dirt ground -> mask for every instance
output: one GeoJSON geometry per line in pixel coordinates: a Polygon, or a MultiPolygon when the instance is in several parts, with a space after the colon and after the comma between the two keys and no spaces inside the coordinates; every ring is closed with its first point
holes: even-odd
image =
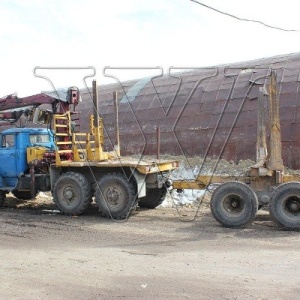
{"type": "Polygon", "coordinates": [[[0,239],[1,243],[0,258],[0,278],[1,282],[0,299],[298,299],[300,292],[300,241],[298,232],[285,231],[277,227],[271,220],[267,211],[259,211],[254,223],[245,229],[227,229],[220,226],[212,217],[207,202],[202,204],[198,213],[195,207],[177,208],[158,208],[154,210],[138,210],[126,222],[115,222],[99,217],[96,207],[92,207],[86,214],[78,217],[70,217],[62,215],[56,211],[49,197],[40,197],[38,201],[23,202],[14,200],[0,209],[0,239]]]}

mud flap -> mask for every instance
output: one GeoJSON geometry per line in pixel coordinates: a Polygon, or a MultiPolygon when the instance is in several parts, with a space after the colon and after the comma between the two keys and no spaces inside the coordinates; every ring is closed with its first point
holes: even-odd
{"type": "Polygon", "coordinates": [[[134,169],[132,169],[132,173],[136,181],[138,194],[138,198],[145,197],[146,195],[146,176],[140,173],[134,169]]]}
{"type": "Polygon", "coordinates": [[[0,178],[0,188],[2,188],[6,186],[6,185],[1,175],[0,178]]]}

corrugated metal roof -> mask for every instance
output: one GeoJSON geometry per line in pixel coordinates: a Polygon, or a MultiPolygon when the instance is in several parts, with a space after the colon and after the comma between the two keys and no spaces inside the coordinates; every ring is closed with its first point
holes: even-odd
{"type": "MultiPolygon", "coordinates": [[[[299,157],[300,153],[300,123],[299,119],[300,109],[299,97],[300,53],[267,58],[221,66],[204,70],[197,69],[183,73],[178,73],[174,76],[162,76],[149,81],[149,78],[127,82],[121,87],[119,83],[99,87],[99,106],[101,115],[104,120],[106,132],[110,141],[114,141],[113,91],[117,91],[120,99],[119,114],[122,148],[122,152],[126,154],[155,154],[156,148],[156,126],[161,128],[161,152],[167,154],[177,154],[191,156],[197,155],[202,156],[206,154],[210,157],[222,157],[228,160],[255,159],[256,125],[256,100],[258,96],[260,86],[268,83],[268,76],[270,68],[275,69],[278,75],[279,91],[281,102],[281,115],[284,161],[290,167],[300,167],[299,157]]],[[[86,94],[82,94],[83,101],[78,107],[84,117],[92,113],[92,101],[86,94]]],[[[111,147],[108,142],[107,147],[111,147]]]]}

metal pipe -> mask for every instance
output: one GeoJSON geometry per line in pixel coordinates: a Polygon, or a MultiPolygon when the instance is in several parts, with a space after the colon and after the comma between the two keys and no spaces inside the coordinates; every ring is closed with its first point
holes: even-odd
{"type": "Polygon", "coordinates": [[[257,133],[256,154],[256,166],[260,167],[264,166],[267,158],[268,153],[267,148],[266,122],[267,118],[266,114],[267,110],[267,93],[264,87],[259,89],[259,93],[258,102],[257,100],[258,108],[258,112],[257,133]]]}
{"type": "Polygon", "coordinates": [[[94,126],[97,127],[99,126],[99,119],[98,102],[98,96],[97,85],[96,80],[93,80],[92,84],[93,98],[93,103],[94,119],[94,126]]]}
{"type": "Polygon", "coordinates": [[[160,128],[158,125],[156,129],[157,144],[157,159],[160,159],[160,149],[161,143],[160,139],[161,141],[161,135],[160,128]]]}
{"type": "Polygon", "coordinates": [[[115,151],[116,151],[118,156],[120,156],[120,138],[119,125],[119,121],[118,104],[118,95],[116,91],[114,91],[113,94],[114,107],[115,117],[115,126],[116,144],[115,148],[116,147],[115,151]]]}

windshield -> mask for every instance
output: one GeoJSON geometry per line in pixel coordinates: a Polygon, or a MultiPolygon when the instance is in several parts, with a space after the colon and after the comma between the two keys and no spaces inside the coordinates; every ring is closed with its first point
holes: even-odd
{"type": "Polygon", "coordinates": [[[30,143],[34,144],[37,143],[49,143],[50,141],[50,136],[47,134],[39,134],[37,135],[30,135],[30,143]]]}

